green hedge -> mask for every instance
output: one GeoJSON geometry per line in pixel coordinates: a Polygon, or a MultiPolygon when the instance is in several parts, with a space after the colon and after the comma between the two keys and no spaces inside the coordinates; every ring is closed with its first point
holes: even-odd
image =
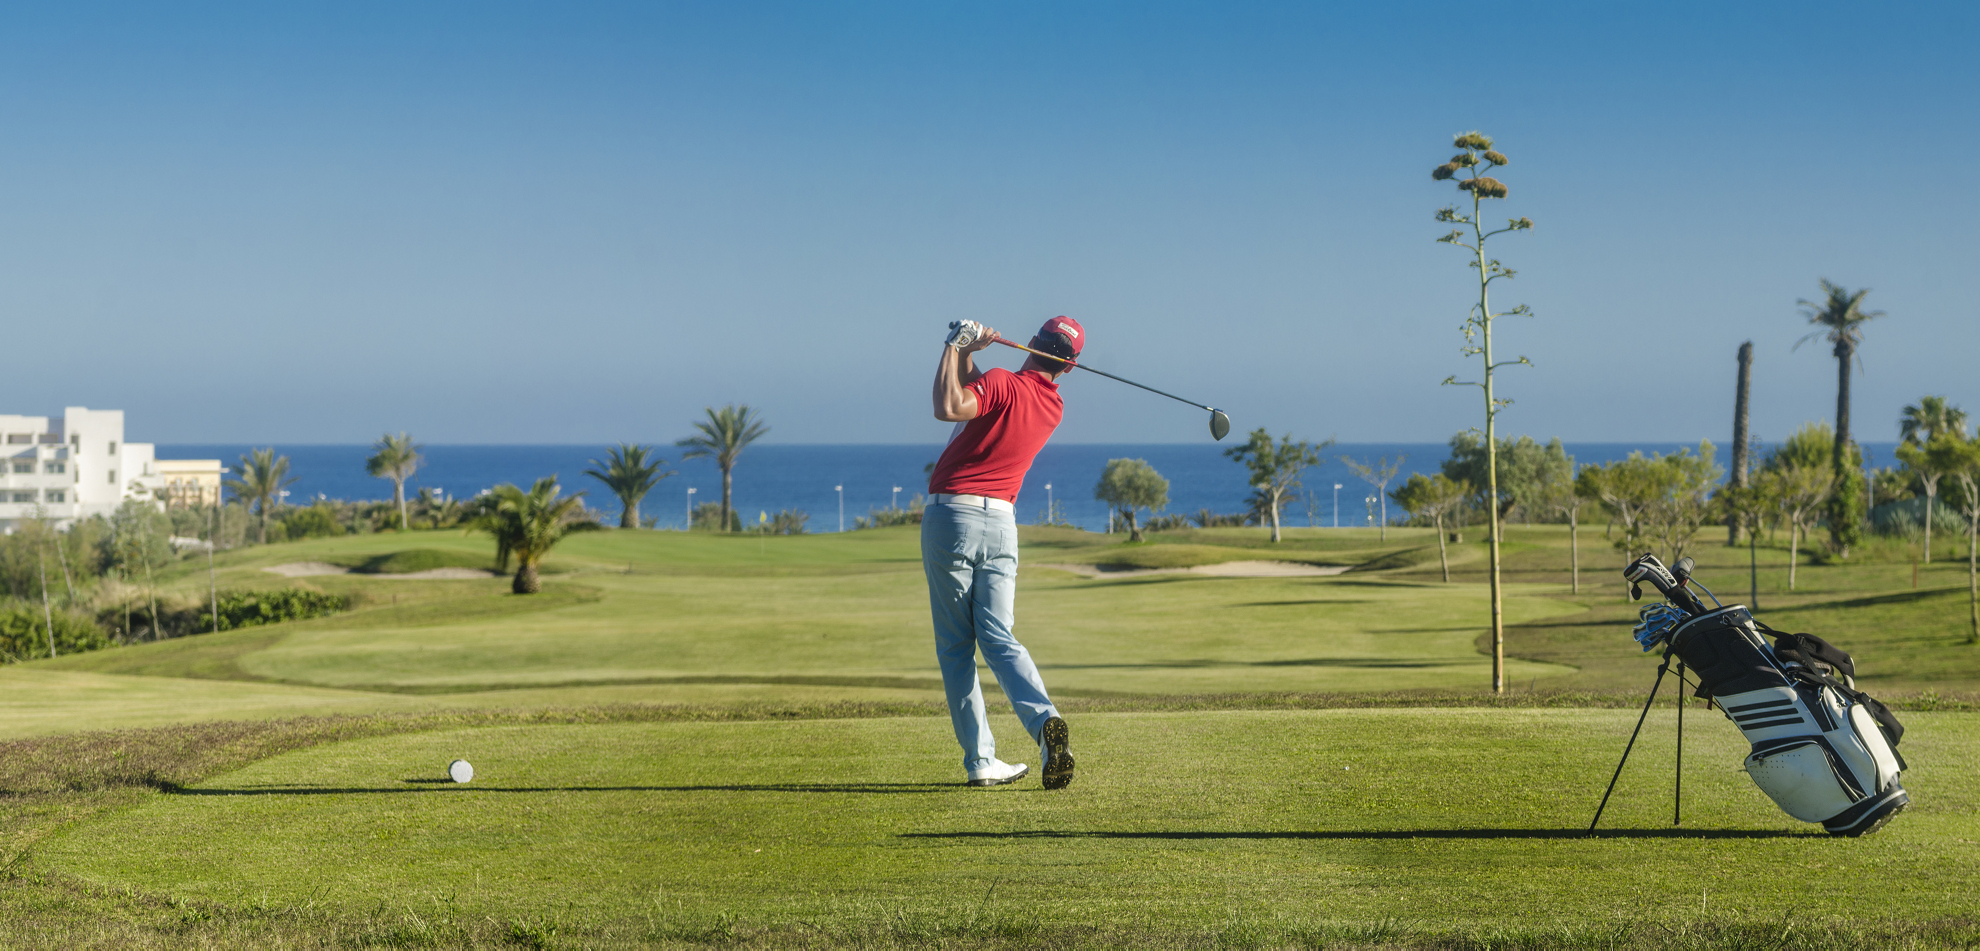
{"type": "MultiPolygon", "coordinates": [[[[219,598],[219,629],[225,630],[333,615],[348,608],[348,603],[345,597],[299,588],[290,588],[270,591],[234,592],[219,598]]],[[[202,613],[203,623],[202,630],[212,630],[212,612],[202,613]]]]}
{"type": "MultiPolygon", "coordinates": [[[[49,657],[48,623],[42,605],[15,602],[0,608],[0,660],[14,662],[49,657]]],[[[104,648],[111,643],[105,631],[87,616],[56,609],[53,613],[55,645],[59,654],[79,653],[104,648]]]]}

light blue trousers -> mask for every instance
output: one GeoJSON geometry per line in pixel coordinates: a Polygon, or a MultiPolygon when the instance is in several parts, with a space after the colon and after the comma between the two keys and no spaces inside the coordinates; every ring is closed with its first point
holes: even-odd
{"type": "Polygon", "coordinates": [[[1018,557],[1017,526],[1012,512],[953,503],[928,504],[922,520],[922,553],[929,588],[937,653],[954,731],[963,750],[965,769],[981,769],[996,760],[995,743],[988,723],[975,659],[979,650],[1027,730],[1036,742],[1045,720],[1057,715],[1030,654],[1013,636],[1018,557]]]}

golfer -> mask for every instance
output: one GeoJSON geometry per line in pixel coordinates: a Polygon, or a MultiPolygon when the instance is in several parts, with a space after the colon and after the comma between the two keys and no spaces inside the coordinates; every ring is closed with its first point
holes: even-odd
{"type": "MultiPolygon", "coordinates": [[[[1013,505],[1028,469],[1061,420],[1063,406],[1055,380],[1070,368],[1059,360],[1032,355],[1016,374],[999,368],[976,371],[971,355],[998,339],[995,330],[966,321],[956,324],[942,353],[933,390],[934,416],[958,425],[931,473],[922,525],[922,551],[930,595],[936,646],[950,714],[971,787],[1011,783],[1028,775],[1028,766],[998,760],[974,660],[979,650],[1032,738],[1039,743],[1043,787],[1063,788],[1072,782],[1074,767],[1067,724],[1054,707],[1029,652],[1013,636],[1019,543],[1013,505]]],[[[1085,336],[1078,323],[1062,315],[1046,322],[1029,346],[1065,359],[1076,358],[1085,336]]]]}

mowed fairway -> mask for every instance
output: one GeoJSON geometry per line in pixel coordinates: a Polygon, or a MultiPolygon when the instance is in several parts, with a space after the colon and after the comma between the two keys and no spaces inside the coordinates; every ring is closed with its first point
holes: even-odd
{"type": "MultiPolygon", "coordinates": [[[[0,725],[0,735],[161,723],[158,704],[107,705],[91,692],[133,674],[132,695],[172,696],[185,718],[651,701],[698,702],[772,697],[797,688],[835,688],[856,699],[939,698],[917,534],[910,528],[821,536],[750,538],[655,532],[580,534],[556,550],[544,595],[513,597],[501,580],[408,581],[354,574],[286,580],[261,569],[286,562],[363,563],[397,547],[485,553],[486,539],[451,532],[344,539],[250,549],[223,557],[221,587],[305,585],[354,596],[362,606],[351,614],[41,661],[1,673],[11,703],[26,715],[0,725]],[[260,682],[253,691],[227,687],[209,704],[159,684],[157,677],[260,682]]],[[[1169,575],[1093,579],[1028,564],[1020,582],[1019,631],[1059,696],[1484,689],[1491,662],[1472,643],[1486,628],[1483,586],[1390,577],[1379,571],[1328,577],[1260,578],[1169,575]]],[[[1257,550],[1214,546],[1121,546],[1104,540],[1077,551],[1042,543],[1040,560],[1185,551],[1197,562],[1261,557],[1257,550]]],[[[1520,585],[1505,600],[1510,624],[1586,613],[1585,605],[1552,597],[1556,585],[1520,585]]],[[[1355,564],[1419,546],[1423,538],[1384,547],[1369,533],[1323,550],[1288,548],[1285,555],[1355,564]]],[[[1566,666],[1513,659],[1509,679],[1528,688],[1573,672],[1566,666]]],[[[205,587],[204,572],[185,564],[172,584],[195,593],[205,587]]]]}
{"type": "MultiPolygon", "coordinates": [[[[606,683],[716,676],[763,682],[792,677],[851,686],[906,683],[935,686],[924,582],[917,564],[904,571],[784,573],[768,584],[761,579],[690,575],[587,575],[582,582],[599,590],[599,600],[473,624],[349,629],[327,624],[305,628],[238,661],[243,671],[258,678],[332,686],[427,690],[546,684],[606,683]]],[[[1188,693],[1247,690],[1350,690],[1452,688],[1481,676],[1481,658],[1471,644],[1480,630],[1473,587],[1332,578],[1183,578],[1088,580],[1058,570],[1028,570],[1020,608],[1020,633],[1057,690],[1066,693],[1188,693]]],[[[1579,610],[1573,606],[1533,597],[1510,598],[1510,617],[1523,622],[1579,610]]],[[[1528,679],[1565,672],[1561,667],[1519,663],[1512,675],[1528,679]]]]}
{"type": "Polygon", "coordinates": [[[944,723],[936,718],[508,727],[372,738],[286,754],[64,831],[33,851],[32,870],[228,907],[331,906],[373,915],[547,923],[576,943],[653,940],[730,928],[881,933],[903,919],[934,930],[1094,928],[1160,945],[1246,926],[1268,936],[1389,921],[1411,931],[1593,934],[1620,926],[1796,920],[1833,914],[1898,923],[1969,915],[1980,858],[1972,776],[1980,764],[1980,721],[1962,714],[1914,715],[1905,746],[1919,767],[1906,777],[1919,804],[1873,838],[1837,840],[1783,816],[1736,769],[1745,747],[1720,717],[1692,714],[1683,827],[1670,826],[1671,716],[1660,714],[1604,821],[1605,836],[1581,835],[1635,716],[1622,710],[1365,710],[1100,714],[1078,720],[1081,773],[1072,789],[1046,793],[1034,783],[985,791],[958,787],[944,723]],[[454,756],[474,761],[478,777],[466,787],[438,781],[454,756]],[[1808,895],[1851,895],[1850,907],[1808,908],[1808,895]]]}

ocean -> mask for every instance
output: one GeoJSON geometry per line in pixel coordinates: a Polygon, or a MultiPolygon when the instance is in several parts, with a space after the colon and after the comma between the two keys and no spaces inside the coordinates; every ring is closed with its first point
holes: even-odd
{"type": "MultiPolygon", "coordinates": [[[[795,508],[810,513],[808,531],[830,532],[853,526],[855,518],[925,492],[925,467],[939,456],[941,445],[821,445],[773,444],[748,447],[740,456],[734,475],[734,504],[745,522],[754,523],[760,514],[795,508]]],[[[1170,513],[1239,512],[1250,492],[1244,468],[1222,454],[1232,443],[1047,446],[1039,455],[1016,503],[1020,522],[1042,521],[1050,501],[1064,520],[1094,532],[1107,528],[1107,507],[1093,498],[1093,489],[1108,459],[1142,458],[1170,481],[1170,513]]],[[[617,518],[619,503],[601,483],[582,474],[607,447],[575,445],[428,445],[421,451],[426,461],[407,486],[409,496],[424,486],[464,499],[505,481],[526,487],[537,478],[555,474],[566,492],[585,491],[588,504],[617,518]]],[[[1289,505],[1281,516],[1289,526],[1371,525],[1370,486],[1352,475],[1339,457],[1403,459],[1392,490],[1413,472],[1435,473],[1449,451],[1443,443],[1337,444],[1305,478],[1308,496],[1289,505]]],[[[290,504],[305,504],[319,497],[349,500],[390,498],[391,482],[365,474],[366,445],[276,445],[277,452],[290,460],[290,504]]],[[[683,527],[690,495],[694,503],[720,501],[720,475],[710,459],[681,462],[671,446],[659,450],[675,474],[661,482],[642,502],[641,511],[663,528],[683,527]]],[[[1636,451],[1670,453],[1684,446],[1677,443],[1568,443],[1567,451],[1582,463],[1613,461],[1636,451]]],[[[159,459],[217,458],[234,467],[250,445],[158,445],[159,459]]],[[[1889,465],[1894,444],[1865,444],[1873,464],[1889,465]]],[[[1723,467],[1729,459],[1722,448],[1717,461],[1723,467]]]]}

